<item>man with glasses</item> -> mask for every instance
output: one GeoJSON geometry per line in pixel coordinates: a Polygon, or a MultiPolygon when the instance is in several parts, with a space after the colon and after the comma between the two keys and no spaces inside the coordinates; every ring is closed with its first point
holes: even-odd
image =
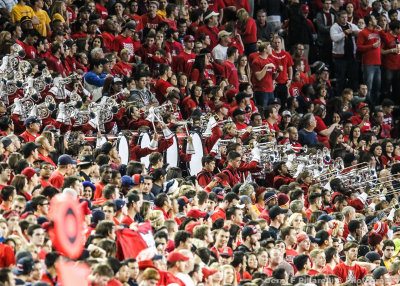
{"type": "Polygon", "coordinates": [[[49,182],[49,179],[55,169],[49,162],[44,161],[44,162],[41,163],[39,173],[39,179],[40,183],[42,186],[44,188],[51,185],[49,182]]]}
{"type": "Polygon", "coordinates": [[[34,211],[34,214],[38,217],[48,217],[49,203],[45,196],[41,195],[36,195],[38,196],[34,196],[30,202],[30,204],[32,207],[34,211]]]}

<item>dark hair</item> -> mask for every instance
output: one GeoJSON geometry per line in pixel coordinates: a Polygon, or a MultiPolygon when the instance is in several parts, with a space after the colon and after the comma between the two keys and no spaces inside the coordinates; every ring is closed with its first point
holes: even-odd
{"type": "Polygon", "coordinates": [[[175,248],[178,248],[181,242],[185,242],[187,239],[192,237],[192,234],[187,231],[183,230],[179,230],[175,235],[174,242],[175,248]]]}
{"type": "Polygon", "coordinates": [[[204,167],[206,164],[207,163],[215,162],[215,157],[209,154],[208,154],[202,157],[202,166],[204,167]]]}
{"type": "Polygon", "coordinates": [[[45,264],[47,268],[53,267],[60,256],[58,252],[54,251],[46,254],[45,259],[45,264]]]}
{"type": "Polygon", "coordinates": [[[164,193],[159,193],[161,194],[158,194],[154,201],[154,205],[161,208],[164,204],[167,200],[168,202],[168,195],[164,193]]]}
{"type": "Polygon", "coordinates": [[[295,256],[293,260],[293,264],[294,264],[298,272],[304,269],[304,267],[309,259],[310,259],[308,255],[304,254],[300,254],[296,256],[295,256]]]}
{"type": "Polygon", "coordinates": [[[8,201],[10,197],[11,197],[15,194],[14,193],[16,190],[14,186],[8,185],[10,186],[4,186],[2,190],[1,191],[1,197],[2,201],[8,201]]]}

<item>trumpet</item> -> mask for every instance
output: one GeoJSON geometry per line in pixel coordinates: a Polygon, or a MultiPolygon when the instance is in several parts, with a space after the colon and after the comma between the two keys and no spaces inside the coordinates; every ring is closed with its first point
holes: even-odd
{"type": "Polygon", "coordinates": [[[223,146],[227,146],[231,143],[236,143],[236,139],[234,138],[230,139],[222,139],[218,141],[219,143],[219,147],[223,146]]]}
{"type": "Polygon", "coordinates": [[[56,103],[53,97],[49,95],[47,95],[44,102],[43,102],[38,105],[33,106],[30,116],[33,116],[41,118],[39,119],[44,119],[50,116],[53,111],[56,110],[56,103]]]}
{"type": "Polygon", "coordinates": [[[252,127],[252,133],[258,133],[256,134],[262,133],[264,132],[268,134],[272,132],[271,131],[268,125],[261,125],[263,126],[252,127]]]}

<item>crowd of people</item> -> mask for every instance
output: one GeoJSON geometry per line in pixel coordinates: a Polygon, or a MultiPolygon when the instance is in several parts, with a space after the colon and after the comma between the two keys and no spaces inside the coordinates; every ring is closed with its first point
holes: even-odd
{"type": "Polygon", "coordinates": [[[400,283],[400,206],[397,199],[400,186],[400,151],[398,110],[400,86],[400,5],[397,0],[311,0],[240,0],[160,1],[126,0],[0,0],[0,285],[54,286],[68,284],[60,278],[58,262],[67,259],[50,234],[55,226],[49,215],[55,197],[66,196],[79,207],[83,215],[84,248],[77,262],[90,268],[88,283],[94,286],[176,285],[189,286],[245,285],[388,286],[400,283]],[[177,164],[171,167],[166,154],[178,141],[177,164]],[[120,151],[117,133],[128,140],[129,150],[120,151]],[[144,133],[150,136],[148,145],[141,142],[144,133]],[[194,142],[193,134],[200,135],[201,144],[194,142]],[[193,173],[195,163],[202,171],[193,173]],[[103,142],[103,134],[112,134],[103,142]]]}

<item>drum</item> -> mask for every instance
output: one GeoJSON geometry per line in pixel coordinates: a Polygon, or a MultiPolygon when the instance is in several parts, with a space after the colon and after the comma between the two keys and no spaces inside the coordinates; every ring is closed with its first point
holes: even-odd
{"type": "Polygon", "coordinates": [[[168,148],[164,154],[164,162],[168,164],[169,167],[179,167],[179,150],[178,139],[176,135],[175,134],[172,138],[173,140],[173,144],[168,148]]]}
{"type": "MultiPolygon", "coordinates": [[[[148,148],[152,139],[152,138],[148,132],[143,132],[139,135],[138,144],[142,148],[148,148]]],[[[146,156],[141,158],[140,161],[145,164],[145,167],[148,168],[149,166],[149,158],[150,154],[146,156]]]]}
{"type": "Polygon", "coordinates": [[[121,163],[127,165],[129,161],[130,157],[129,141],[126,136],[122,135],[118,137],[117,143],[117,147],[118,153],[120,157],[121,161],[121,163]]]}
{"type": "MultiPolygon", "coordinates": [[[[192,161],[188,162],[188,167],[190,175],[195,176],[202,170],[202,159],[204,155],[204,150],[203,141],[201,136],[200,133],[191,131],[190,134],[192,138],[195,154],[191,154],[191,160],[192,161]]],[[[187,144],[187,139],[185,139],[184,149],[185,148],[186,149],[187,144]]]]}

